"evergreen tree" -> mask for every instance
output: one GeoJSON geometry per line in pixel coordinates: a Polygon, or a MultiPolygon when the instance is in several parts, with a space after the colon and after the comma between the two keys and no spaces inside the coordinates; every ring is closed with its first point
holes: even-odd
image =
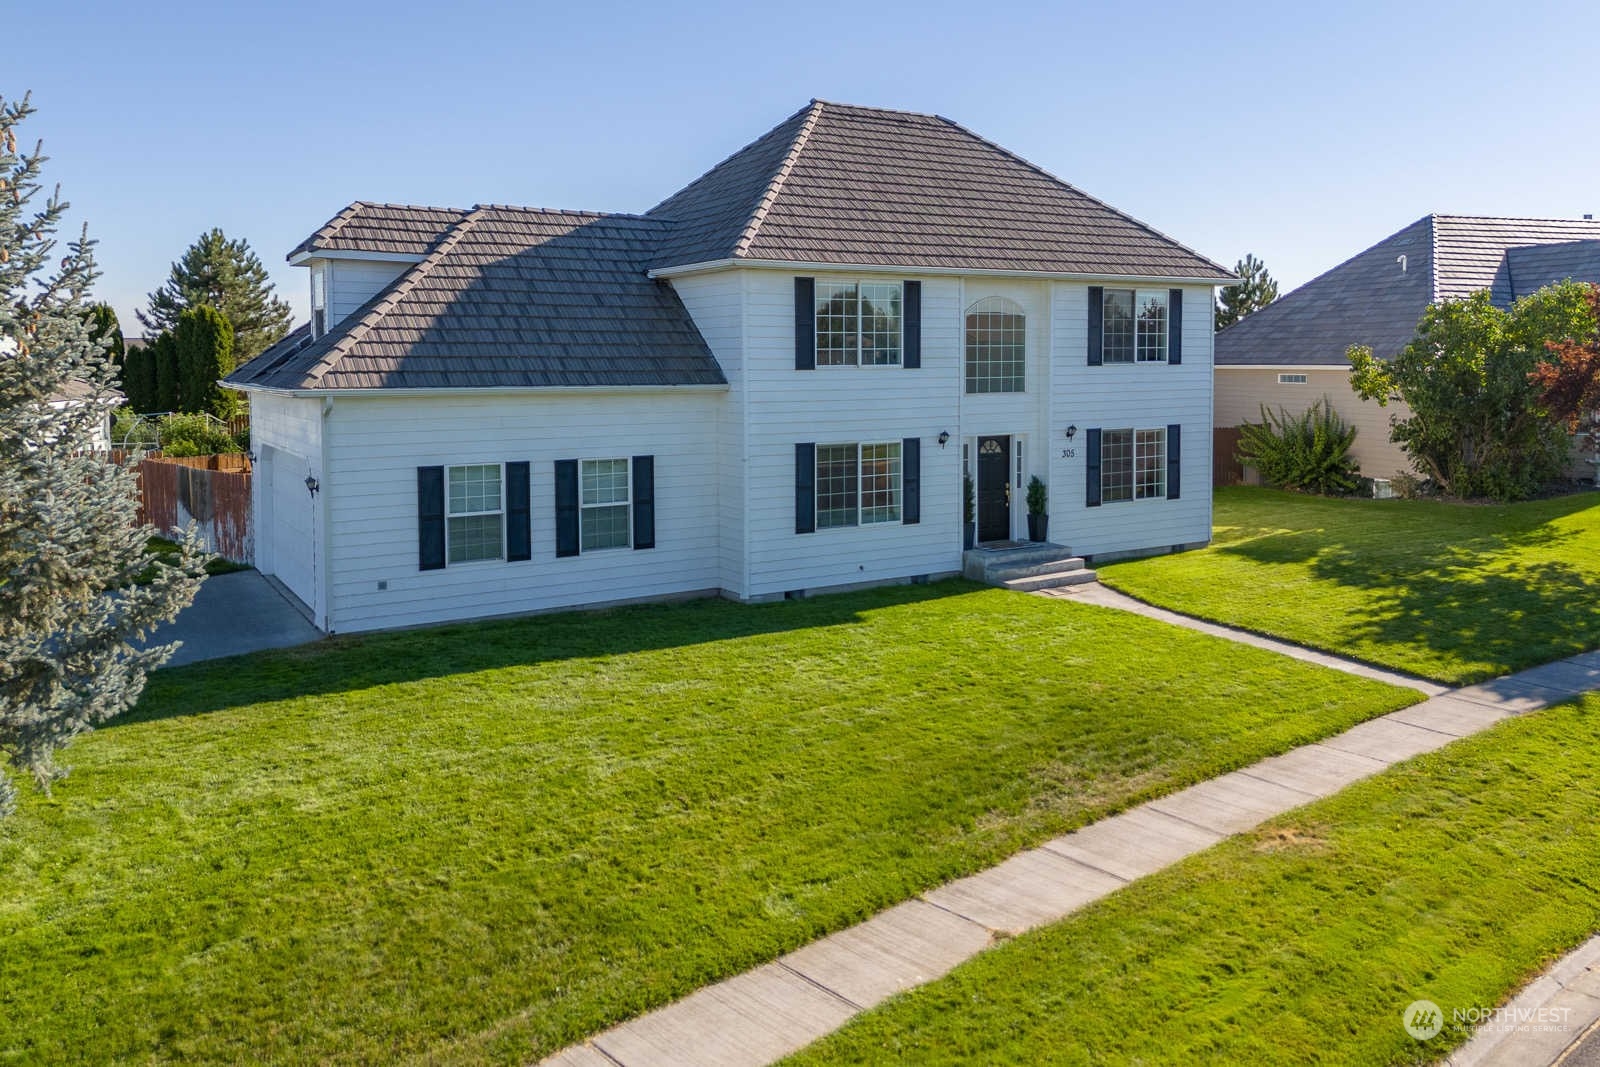
{"type": "Polygon", "coordinates": [[[245,240],[229,241],[220,229],[214,229],[200,236],[171,267],[170,277],[162,288],[150,294],[148,311],[139,313],[140,322],[153,331],[174,330],[183,310],[206,303],[220,311],[233,326],[235,357],[240,362],[247,361],[287,334],[293,321],[290,306],[276,297],[264,266],[245,240]]]}
{"type": "MultiPolygon", "coordinates": [[[[26,96],[20,102],[0,100],[0,576],[0,753],[10,765],[30,773],[44,790],[64,772],[53,762],[56,751],[78,734],[131,706],[143,688],[146,672],[166,660],[174,645],[138,649],[131,643],[190,603],[201,578],[204,559],[191,536],[170,566],[146,548],[153,529],[136,525],[138,491],[135,471],[92,454],[94,435],[115,392],[113,367],[91,335],[84,304],[95,275],[91,243],[85,234],[59,259],[54,235],[66,205],[54,195],[37,211],[29,204],[38,191],[43,153],[17,154],[15,129],[34,111],[26,96]],[[69,382],[81,388],[82,402],[53,408],[47,401],[69,382]]],[[[16,791],[0,768],[0,814],[13,808],[16,791]]]]}
{"type": "Polygon", "coordinates": [[[150,364],[153,389],[153,405],[151,410],[158,412],[173,412],[181,409],[181,377],[176,344],[172,332],[163,331],[148,341],[147,346],[150,364]]]}
{"type": "Polygon", "coordinates": [[[89,306],[86,313],[86,318],[90,325],[90,337],[102,347],[115,368],[120,372],[124,364],[126,353],[119,322],[115,311],[109,304],[96,303],[89,306]]]}
{"type": "Polygon", "coordinates": [[[1265,268],[1264,264],[1251,253],[1236,263],[1234,273],[1242,279],[1239,284],[1222,289],[1218,301],[1215,319],[1215,329],[1220,330],[1265,307],[1279,297],[1278,283],[1265,268]]]}
{"type": "Polygon", "coordinates": [[[124,358],[121,380],[122,390],[129,404],[135,412],[142,414],[158,410],[156,399],[155,365],[148,344],[128,349],[124,358]]]}
{"type": "Polygon", "coordinates": [[[176,352],[180,390],[180,411],[201,412],[227,419],[237,412],[237,392],[220,388],[216,383],[233,369],[234,332],[229,322],[216,308],[201,304],[182,311],[171,335],[176,352]]]}

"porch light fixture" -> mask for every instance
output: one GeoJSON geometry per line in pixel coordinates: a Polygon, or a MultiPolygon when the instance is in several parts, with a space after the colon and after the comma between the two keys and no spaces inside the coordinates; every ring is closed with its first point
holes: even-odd
{"type": "Polygon", "coordinates": [[[1064,432],[1066,440],[1070,440],[1074,438],[1078,429],[1075,424],[1067,426],[1064,432]]]}
{"type": "Polygon", "coordinates": [[[951,436],[948,431],[942,431],[937,439],[942,450],[947,444],[951,436]]]}
{"type": "Polygon", "coordinates": [[[320,487],[319,481],[314,475],[308,474],[305,480],[305,484],[310,494],[314,496],[319,491],[320,487]]]}

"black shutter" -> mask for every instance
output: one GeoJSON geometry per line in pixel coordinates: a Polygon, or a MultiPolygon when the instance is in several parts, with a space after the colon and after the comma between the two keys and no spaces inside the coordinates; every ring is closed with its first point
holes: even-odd
{"type": "Polygon", "coordinates": [[[531,560],[531,508],[530,463],[525,460],[505,463],[506,489],[505,493],[506,513],[506,557],[509,562],[531,560]]]}
{"type": "Polygon", "coordinates": [[[419,570],[443,569],[446,562],[445,539],[445,513],[444,468],[440,466],[417,467],[419,542],[419,570]]]}
{"type": "Polygon", "coordinates": [[[902,440],[902,524],[920,524],[920,438],[907,438],[902,440]]]}
{"type": "Polygon", "coordinates": [[[1180,499],[1181,441],[1181,424],[1168,424],[1166,434],[1167,486],[1167,499],[1180,499]]]}
{"type": "Polygon", "coordinates": [[[921,351],[920,281],[908,280],[903,282],[902,316],[903,332],[903,343],[902,364],[905,369],[919,369],[921,365],[921,351]]]}
{"type": "Polygon", "coordinates": [[[632,457],[633,549],[649,549],[655,546],[654,460],[651,455],[632,457]]]}
{"type": "Polygon", "coordinates": [[[795,532],[799,534],[815,532],[815,443],[796,443],[795,448],[795,532]]]}
{"type": "Polygon", "coordinates": [[[1103,308],[1104,288],[1092,285],[1088,290],[1088,313],[1087,366],[1103,366],[1103,308]]]}
{"type": "Polygon", "coordinates": [[[1171,289],[1169,293],[1168,322],[1168,362],[1172,365],[1179,365],[1182,361],[1182,313],[1183,289],[1171,289]]]}
{"type": "Polygon", "coordinates": [[[1086,434],[1086,507],[1096,507],[1101,505],[1101,431],[1097,429],[1087,429],[1086,434]]]}
{"type": "Polygon", "coordinates": [[[579,555],[579,484],[577,460],[555,461],[556,556],[561,557],[579,555]]]}
{"type": "Polygon", "coordinates": [[[814,278],[797,276],[794,280],[795,298],[795,370],[815,370],[815,289],[814,278]]]}

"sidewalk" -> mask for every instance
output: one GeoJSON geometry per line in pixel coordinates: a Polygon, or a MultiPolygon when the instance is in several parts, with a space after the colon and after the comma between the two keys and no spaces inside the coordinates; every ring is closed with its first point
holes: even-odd
{"type": "MultiPolygon", "coordinates": [[[[1448,693],[1433,684],[1248,634],[1254,643],[1359,674],[1438,692],[1420,704],[1371,720],[1340,734],[1141,805],[1012,857],[993,868],[939,887],[861,923],[567,1048],[543,1062],[562,1067],[731,1067],[772,1063],[837,1029],[855,1015],[899,992],[933,981],[1003,937],[1051,923],[1139,878],[1413,756],[1429,752],[1500,721],[1600,687],[1600,652],[1589,653],[1448,693]]],[[[1119,594],[1073,596],[1117,608],[1119,594]]],[[[1196,629],[1213,625],[1177,615],[1170,621],[1196,629]]],[[[1123,597],[1145,614],[1161,611],[1123,597]]],[[[1237,639],[1238,632],[1219,627],[1222,636],[1237,639]]]]}
{"type": "Polygon", "coordinates": [[[1573,951],[1523,989],[1503,1008],[1504,1028],[1494,1021],[1481,1027],[1472,1039],[1443,1062],[1448,1067],[1533,1067],[1557,1063],[1565,1067],[1594,1067],[1600,1063],[1600,978],[1600,935],[1573,951]]]}

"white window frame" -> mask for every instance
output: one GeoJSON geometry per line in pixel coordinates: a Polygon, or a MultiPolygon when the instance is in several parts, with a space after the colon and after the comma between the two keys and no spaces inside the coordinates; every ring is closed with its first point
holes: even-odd
{"type": "Polygon", "coordinates": [[[880,279],[857,278],[840,280],[818,278],[813,282],[816,290],[813,299],[813,364],[816,369],[839,367],[880,368],[888,367],[897,368],[904,366],[904,283],[899,281],[887,282],[880,279]],[[899,313],[896,319],[895,334],[896,340],[895,359],[891,362],[862,362],[862,354],[864,350],[863,339],[869,331],[865,331],[861,309],[861,289],[863,285],[899,288],[899,313]],[[821,344],[825,332],[817,321],[822,309],[827,302],[824,298],[825,287],[852,286],[855,291],[855,344],[852,362],[824,362],[821,344]]]}
{"type": "MultiPolygon", "coordinates": [[[[1027,341],[1028,313],[1018,301],[1004,296],[992,295],[978,299],[967,308],[962,320],[963,328],[963,387],[965,395],[1014,395],[1027,393],[1028,371],[1028,345],[1027,341]],[[1001,389],[974,389],[975,384],[996,382],[1004,380],[991,373],[980,375],[974,373],[975,362],[973,345],[967,335],[972,328],[972,318],[977,315],[1002,315],[1015,316],[1021,320],[1022,346],[1019,370],[1015,380],[1017,387],[1001,389]]],[[[992,368],[992,358],[986,350],[984,364],[986,369],[992,368]]]]}
{"type": "Polygon", "coordinates": [[[632,463],[630,457],[601,456],[579,460],[578,478],[579,512],[579,539],[580,553],[585,554],[633,548],[633,494],[632,463]],[[624,528],[625,542],[621,544],[590,547],[585,544],[584,535],[586,513],[591,510],[616,508],[623,505],[617,501],[600,504],[588,504],[584,502],[584,470],[587,464],[621,462],[626,480],[626,516],[624,528]]]}
{"type": "Polygon", "coordinates": [[[1170,296],[1167,290],[1118,287],[1107,287],[1102,290],[1101,342],[1101,365],[1121,366],[1154,365],[1169,363],[1171,331],[1171,311],[1170,296]],[[1105,341],[1106,322],[1103,310],[1105,297],[1113,293],[1131,293],[1133,298],[1132,315],[1132,338],[1131,359],[1110,359],[1105,341]],[[1141,308],[1150,300],[1158,301],[1163,309],[1163,326],[1159,358],[1142,358],[1140,354],[1142,334],[1147,332],[1141,329],[1141,308]]]}
{"type": "Polygon", "coordinates": [[[1167,428],[1163,427],[1130,427],[1105,428],[1101,430],[1102,453],[1100,498],[1103,505],[1132,503],[1143,500],[1167,499],[1167,428]],[[1110,434],[1130,434],[1130,449],[1126,497],[1113,497],[1107,492],[1115,483],[1108,481],[1109,474],[1105,460],[1106,437],[1110,434]],[[1153,455],[1156,457],[1156,479],[1153,486],[1140,487],[1140,461],[1153,455]],[[1155,435],[1155,441],[1151,441],[1147,435],[1155,435]],[[1141,443],[1141,435],[1147,436],[1141,443]]]}
{"type": "Polygon", "coordinates": [[[446,465],[444,490],[445,518],[445,559],[447,568],[504,562],[506,557],[506,482],[504,462],[468,462],[446,465]],[[451,556],[451,519],[480,517],[489,515],[498,516],[500,532],[500,551],[498,556],[470,560],[452,561],[451,556]],[[456,513],[451,510],[452,504],[451,485],[456,472],[470,467],[495,467],[497,472],[499,509],[456,513]]]}
{"type": "Polygon", "coordinates": [[[1304,373],[1279,373],[1277,377],[1278,384],[1283,385],[1299,385],[1308,384],[1308,375],[1304,373]]]}
{"type": "Polygon", "coordinates": [[[815,456],[813,462],[813,513],[816,517],[815,529],[819,532],[827,530],[896,525],[904,522],[904,462],[903,443],[899,440],[818,443],[815,447],[815,456]],[[821,521],[823,488],[821,463],[822,449],[853,448],[855,452],[854,521],[824,526],[821,521]],[[866,448],[891,447],[895,449],[897,466],[892,487],[894,515],[864,520],[867,475],[864,454],[866,448]]]}

